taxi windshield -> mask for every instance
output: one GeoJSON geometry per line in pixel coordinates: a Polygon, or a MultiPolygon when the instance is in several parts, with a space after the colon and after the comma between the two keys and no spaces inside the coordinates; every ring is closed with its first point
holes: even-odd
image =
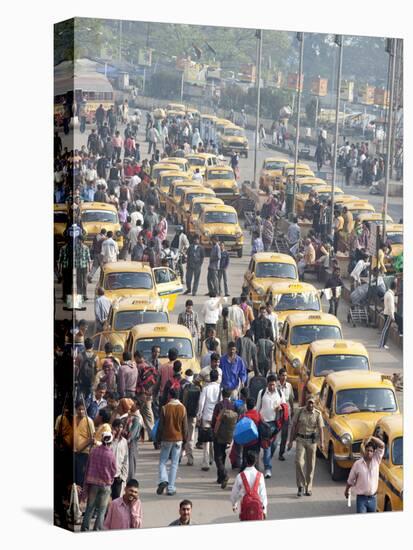
{"type": "Polygon", "coordinates": [[[178,352],[178,357],[183,358],[192,358],[193,356],[191,341],[187,338],[169,337],[155,337],[151,338],[144,338],[137,340],[135,347],[135,351],[139,351],[147,361],[150,361],[152,346],[159,346],[161,351],[160,355],[161,358],[166,358],[170,349],[175,348],[178,352]]]}
{"type": "Polygon", "coordinates": [[[233,180],[234,178],[234,173],[232,170],[224,171],[213,170],[208,172],[208,179],[225,180],[233,180]]]}
{"type": "Polygon", "coordinates": [[[315,325],[305,325],[301,326],[292,327],[291,338],[291,345],[298,345],[309,344],[317,340],[324,339],[341,339],[342,336],[340,328],[335,326],[315,325]]]}
{"type": "Polygon", "coordinates": [[[368,359],[364,356],[331,354],[333,355],[323,355],[316,358],[314,366],[314,376],[326,376],[332,372],[337,372],[345,370],[368,370],[368,359]]]}
{"type": "Polygon", "coordinates": [[[104,283],[104,287],[106,290],[127,289],[152,289],[153,287],[152,277],[149,273],[137,272],[113,272],[106,275],[104,283]]]}
{"type": "Polygon", "coordinates": [[[397,412],[395,396],[391,389],[383,388],[355,388],[338,391],[336,397],[336,410],[337,414],[348,414],[362,412],[397,412]]]}
{"type": "Polygon", "coordinates": [[[205,160],[201,158],[191,157],[187,157],[187,159],[190,165],[193,166],[203,167],[205,164],[205,160]]]}
{"type": "Polygon", "coordinates": [[[386,237],[387,241],[390,245],[395,244],[403,244],[403,233],[397,232],[386,232],[386,237]]]}
{"type": "Polygon", "coordinates": [[[67,213],[65,212],[55,212],[54,215],[54,223],[67,223],[67,213]]]}
{"type": "Polygon", "coordinates": [[[139,324],[148,323],[161,323],[168,322],[168,314],[163,311],[153,311],[133,310],[131,311],[124,311],[118,312],[115,316],[114,326],[114,330],[130,330],[134,326],[139,324]]]}
{"type": "Polygon", "coordinates": [[[226,128],[225,130],[224,128],[224,133],[226,136],[245,137],[245,131],[242,129],[226,128]]]}
{"type": "Polygon", "coordinates": [[[117,213],[112,211],[98,210],[84,210],[81,215],[82,222],[86,223],[89,222],[99,222],[110,223],[114,224],[119,223],[117,213]]]}
{"type": "Polygon", "coordinates": [[[199,214],[202,208],[207,204],[209,204],[208,202],[204,203],[202,202],[198,202],[193,205],[193,214],[199,214]]]}
{"type": "Polygon", "coordinates": [[[171,183],[175,181],[180,180],[180,178],[176,176],[164,176],[161,181],[161,186],[164,187],[169,187],[171,183]]]}
{"type": "Polygon", "coordinates": [[[268,277],[277,278],[286,278],[295,280],[297,278],[296,267],[291,264],[282,263],[278,262],[259,262],[256,267],[255,274],[257,278],[264,278],[268,277]]]}
{"type": "Polygon", "coordinates": [[[275,161],[269,161],[265,163],[265,169],[268,170],[281,170],[285,164],[286,163],[275,161]]]}
{"type": "Polygon", "coordinates": [[[308,311],[306,310],[315,311],[320,311],[320,302],[317,293],[311,292],[305,292],[303,293],[297,293],[279,294],[274,296],[274,300],[276,304],[275,309],[277,311],[285,311],[289,310],[308,311]]]}
{"type": "Polygon", "coordinates": [[[208,195],[208,192],[202,191],[198,191],[196,192],[192,192],[186,195],[186,202],[189,203],[190,203],[195,196],[200,197],[208,195]]]}
{"type": "Polygon", "coordinates": [[[299,185],[299,192],[304,194],[308,194],[309,193],[313,190],[314,186],[315,185],[309,184],[301,184],[303,185],[299,185]]]}
{"type": "Polygon", "coordinates": [[[233,224],[237,224],[237,216],[234,212],[216,211],[205,212],[205,223],[214,223],[233,224]]]}
{"type": "Polygon", "coordinates": [[[393,464],[399,466],[399,465],[403,465],[403,436],[402,438],[401,436],[394,439],[392,445],[392,460],[393,464]]]}

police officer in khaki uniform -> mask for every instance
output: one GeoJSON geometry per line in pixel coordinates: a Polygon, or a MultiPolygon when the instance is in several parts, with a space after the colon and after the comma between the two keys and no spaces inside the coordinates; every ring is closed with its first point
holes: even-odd
{"type": "Polygon", "coordinates": [[[306,496],[311,496],[312,492],[312,485],[316,463],[317,435],[318,431],[320,446],[323,447],[323,431],[324,423],[320,411],[314,408],[314,397],[309,396],[305,407],[299,409],[292,428],[290,438],[288,445],[288,450],[292,449],[292,444],[296,439],[296,480],[298,489],[297,496],[302,497],[304,490],[306,496]]]}

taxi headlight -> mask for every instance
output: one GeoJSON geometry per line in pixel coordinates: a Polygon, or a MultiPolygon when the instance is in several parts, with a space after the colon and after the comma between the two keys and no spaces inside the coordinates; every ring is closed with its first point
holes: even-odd
{"type": "Polygon", "coordinates": [[[350,434],[348,433],[344,433],[340,438],[342,444],[347,446],[351,444],[352,438],[350,434]]]}
{"type": "Polygon", "coordinates": [[[299,368],[301,364],[299,359],[297,358],[295,358],[292,362],[293,369],[294,368],[296,369],[299,368]]]}

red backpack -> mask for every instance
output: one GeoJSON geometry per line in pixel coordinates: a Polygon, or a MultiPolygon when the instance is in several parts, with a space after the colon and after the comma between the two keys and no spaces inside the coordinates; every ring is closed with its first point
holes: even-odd
{"type": "Polygon", "coordinates": [[[241,472],[241,477],[245,490],[245,494],[241,502],[240,517],[239,515],[241,521],[248,521],[263,520],[264,518],[262,503],[258,493],[258,487],[262,473],[258,472],[257,473],[252,490],[249,485],[246,476],[244,472],[241,472]]]}

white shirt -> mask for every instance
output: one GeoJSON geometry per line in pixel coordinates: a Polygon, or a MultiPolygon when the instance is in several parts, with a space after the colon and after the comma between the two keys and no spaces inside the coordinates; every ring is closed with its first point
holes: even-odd
{"type": "Polygon", "coordinates": [[[116,472],[115,477],[120,477],[125,483],[128,476],[129,461],[128,454],[129,453],[127,440],[123,436],[119,439],[114,439],[111,445],[111,448],[115,456],[116,464],[116,472]]]}
{"type": "Polygon", "coordinates": [[[277,389],[271,393],[266,389],[259,393],[257,401],[256,410],[260,412],[263,420],[267,422],[275,421],[276,417],[276,413],[275,409],[282,403],[285,403],[285,399],[283,395],[280,396],[277,389]]]}
{"type": "Polygon", "coordinates": [[[290,397],[293,393],[293,389],[291,384],[287,381],[285,384],[285,386],[281,386],[279,383],[277,387],[279,388],[283,395],[285,402],[288,404],[290,413],[291,415],[290,402],[289,404],[290,397]]]}
{"type": "Polygon", "coordinates": [[[203,180],[202,174],[200,173],[194,173],[193,177],[192,178],[194,181],[198,181],[202,182],[203,180]]]}
{"type": "Polygon", "coordinates": [[[87,169],[86,172],[86,178],[85,176],[86,181],[95,181],[97,178],[97,173],[96,169],[87,169]]]}
{"type": "Polygon", "coordinates": [[[189,248],[190,244],[188,239],[186,235],[183,233],[181,233],[179,237],[179,246],[178,250],[179,252],[183,252],[183,250],[189,248]]]}
{"type": "Polygon", "coordinates": [[[137,244],[138,238],[139,235],[142,230],[142,228],[143,227],[134,225],[130,230],[128,234],[128,238],[130,243],[130,245],[131,251],[136,244],[137,244]]]}
{"type": "Polygon", "coordinates": [[[118,245],[117,244],[112,238],[107,238],[102,244],[102,250],[103,262],[105,263],[116,262],[117,260],[117,256],[119,253],[118,245]]]}
{"type": "Polygon", "coordinates": [[[222,299],[217,297],[209,298],[204,304],[202,310],[202,314],[204,318],[204,322],[207,324],[216,324],[220,316],[222,309],[222,299]]]}
{"type": "Polygon", "coordinates": [[[278,332],[278,317],[276,313],[275,312],[271,312],[271,314],[265,313],[265,317],[270,320],[272,328],[274,338],[275,342],[277,340],[279,335],[278,332]]]}
{"type": "Polygon", "coordinates": [[[142,212],[138,211],[134,211],[130,216],[131,216],[131,221],[132,227],[137,225],[136,224],[137,220],[141,220],[142,224],[142,228],[143,226],[143,216],[142,212]]]}
{"type": "MultiPolygon", "coordinates": [[[[238,503],[241,501],[245,494],[245,490],[243,482],[240,474],[238,474],[235,479],[231,494],[231,501],[232,505],[238,507],[238,503]]],[[[267,495],[264,478],[263,474],[261,472],[260,479],[258,490],[258,494],[263,506],[263,510],[266,515],[267,511],[267,495]]],[[[254,466],[250,467],[246,467],[244,470],[244,474],[249,485],[252,491],[257,474],[259,473],[254,466]]]]}
{"type": "Polygon", "coordinates": [[[130,185],[132,189],[141,182],[141,178],[136,174],[132,176],[130,181],[130,185]]]}
{"type": "Polygon", "coordinates": [[[243,312],[241,308],[237,305],[233,305],[228,308],[229,312],[229,319],[233,321],[234,325],[242,331],[245,323],[245,317],[243,312]]]}
{"type": "Polygon", "coordinates": [[[387,290],[384,296],[384,309],[383,311],[384,315],[388,315],[393,319],[394,319],[395,311],[395,297],[394,292],[390,289],[388,290],[387,290]]]}
{"type": "Polygon", "coordinates": [[[203,422],[211,422],[215,406],[219,400],[220,396],[221,390],[220,386],[218,382],[212,382],[205,386],[201,392],[200,399],[198,409],[198,418],[202,419],[203,422]]]}
{"type": "Polygon", "coordinates": [[[359,283],[361,282],[360,277],[361,273],[370,265],[369,263],[361,259],[357,262],[357,263],[350,275],[355,281],[359,283]]]}

